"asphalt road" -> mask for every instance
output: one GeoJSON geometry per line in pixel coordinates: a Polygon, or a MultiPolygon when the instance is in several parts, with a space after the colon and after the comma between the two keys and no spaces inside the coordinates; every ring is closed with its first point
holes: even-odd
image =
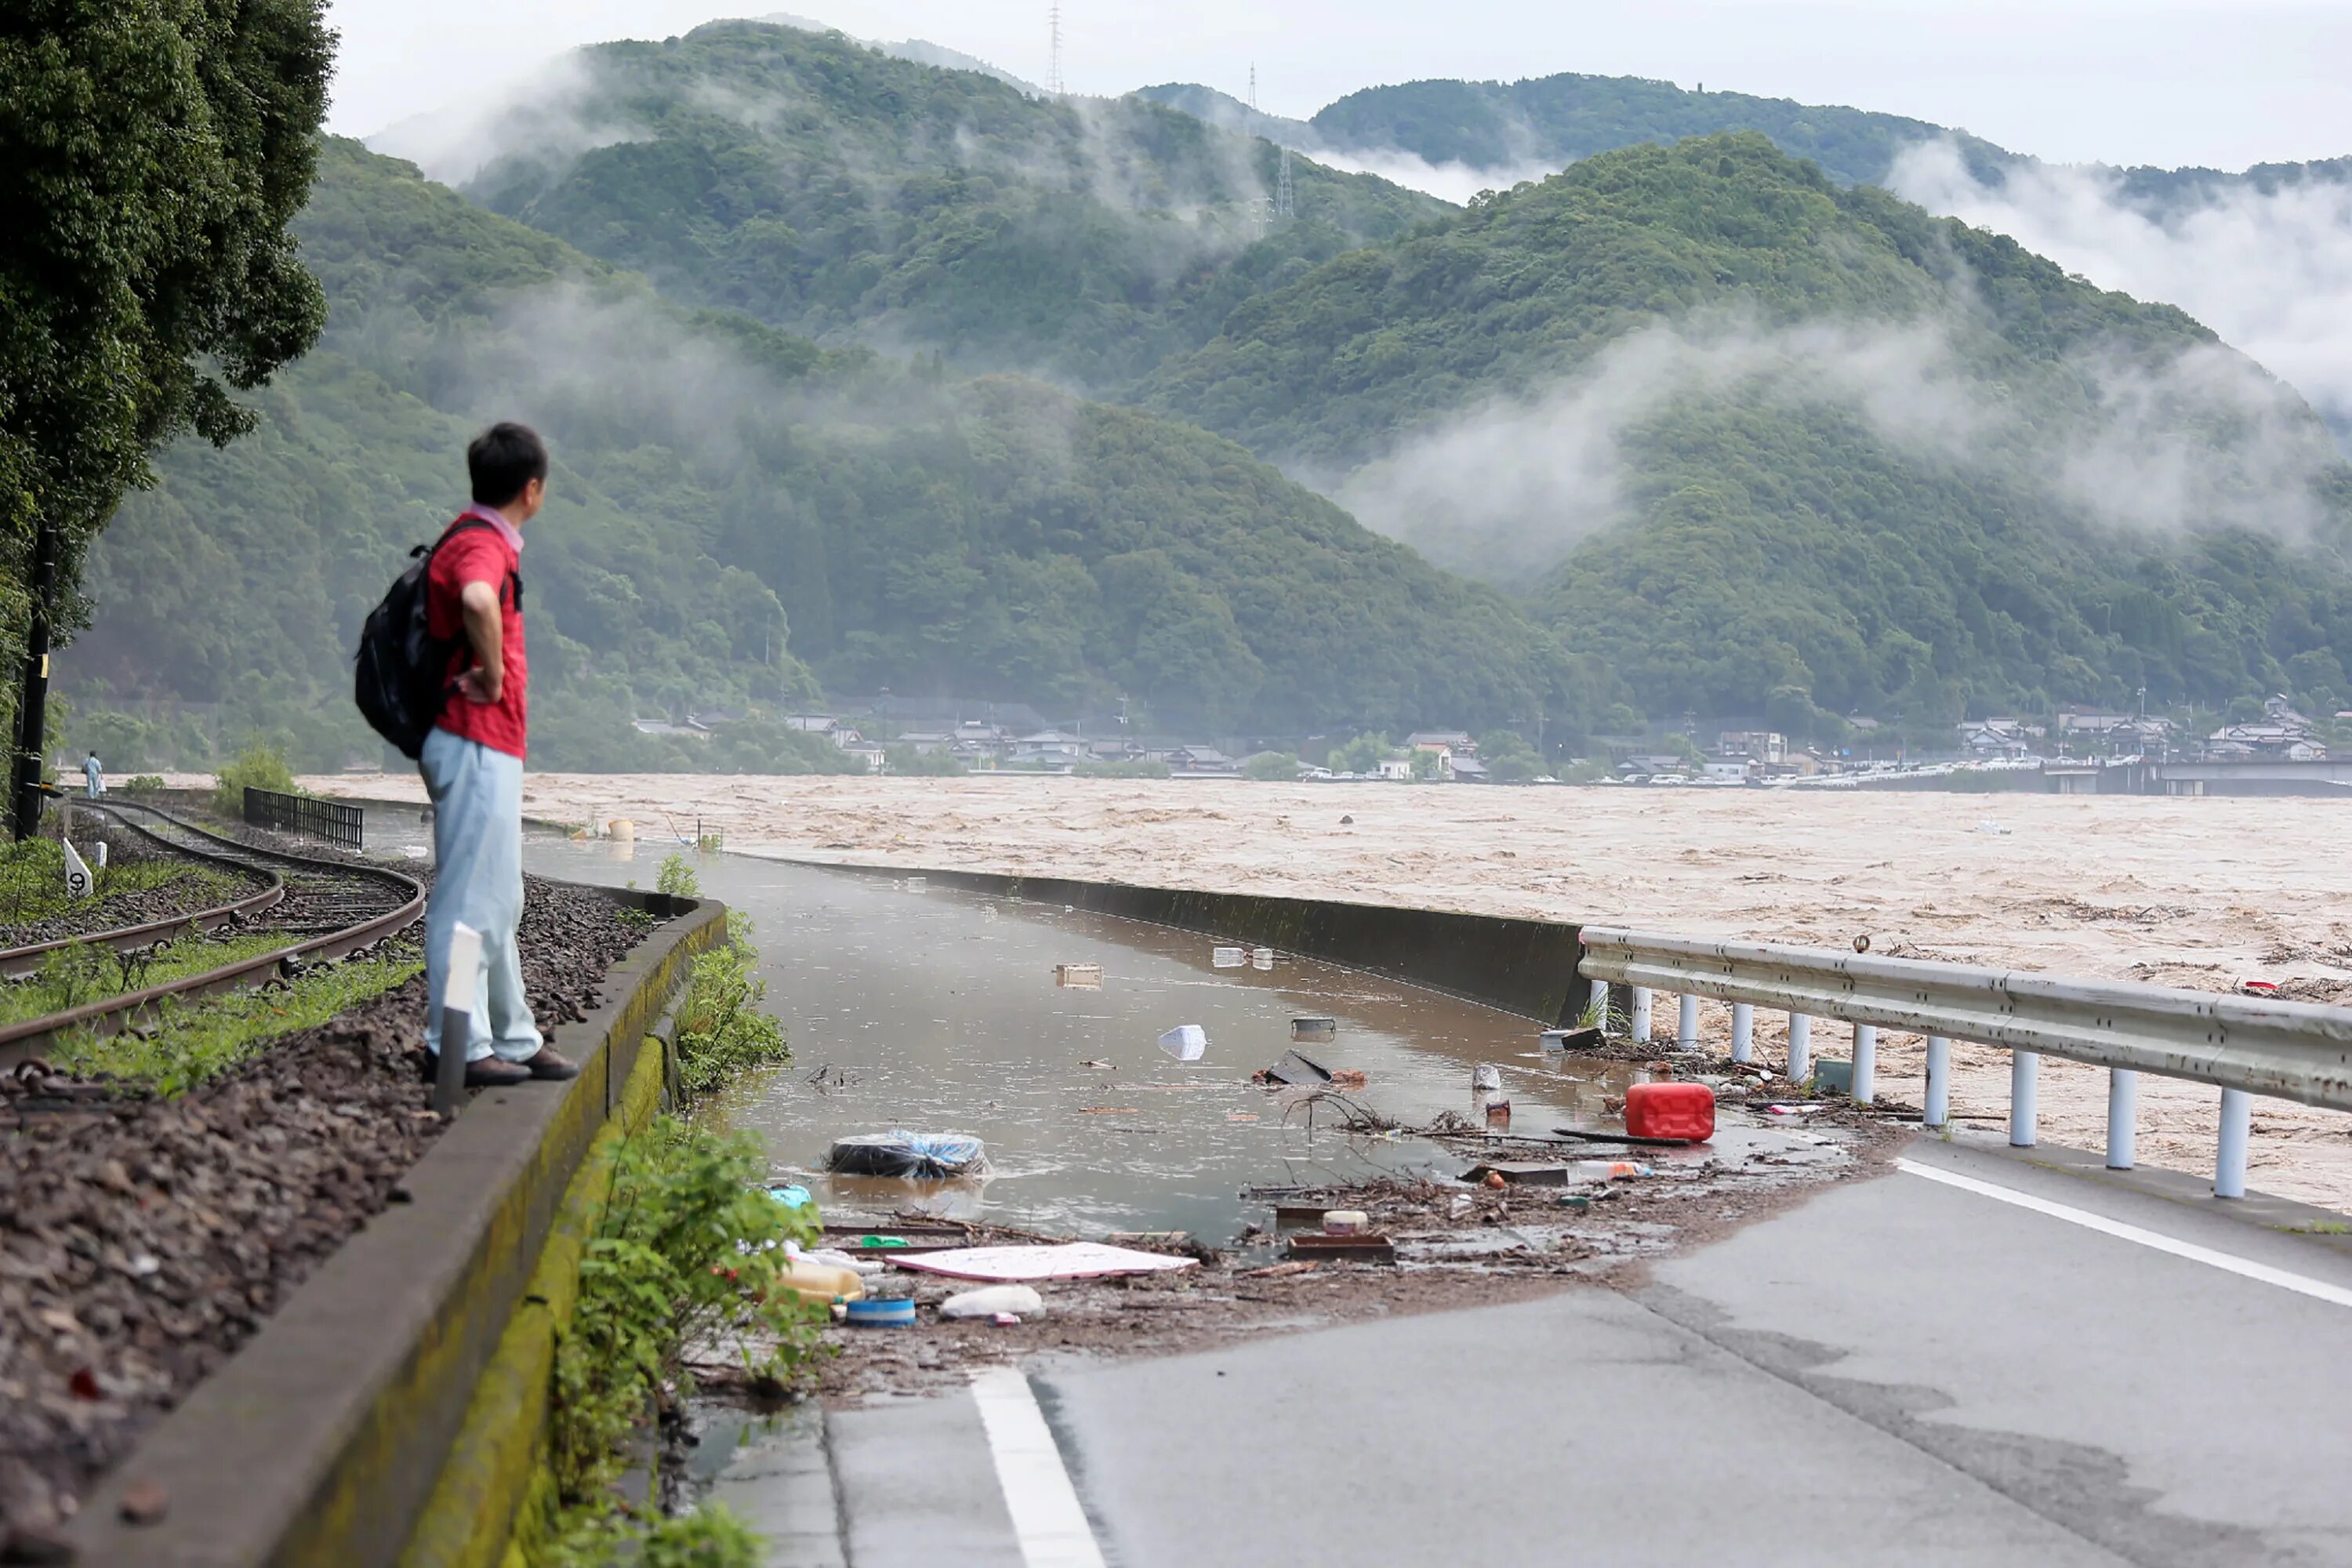
{"type": "Polygon", "coordinates": [[[774,1529],[777,1565],[1192,1568],[1515,1563],[1771,1564],[2352,1564],[2352,1260],[2336,1245],[2252,1224],[2250,1211],[2169,1200],[1985,1151],[1922,1141],[1897,1174],[1827,1189],[1802,1205],[1659,1265],[1638,1289],[1576,1289],[1542,1300],[1280,1335],[1193,1355],[1001,1374],[955,1396],[832,1414],[817,1435],[740,1455],[719,1493],[774,1529]]]}

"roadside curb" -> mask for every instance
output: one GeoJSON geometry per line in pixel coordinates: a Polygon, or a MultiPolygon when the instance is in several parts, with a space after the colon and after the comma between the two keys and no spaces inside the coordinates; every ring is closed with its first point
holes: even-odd
{"type": "MultiPolygon", "coordinates": [[[[726,910],[718,901],[599,889],[671,920],[612,967],[599,987],[607,999],[583,1021],[551,1030],[550,1042],[583,1065],[577,1079],[481,1092],[403,1180],[411,1200],[378,1214],[322,1264],[238,1353],[202,1384],[91,1490],[68,1533],[78,1563],[162,1568],[236,1563],[394,1564],[442,1500],[440,1488],[454,1445],[478,1441],[469,1423],[477,1397],[511,1376],[499,1366],[520,1306],[540,1289],[543,1255],[562,1250],[576,1262],[575,1177],[609,1180],[608,1162],[582,1170],[613,1120],[640,1119],[661,1082],[661,1056],[640,1048],[688,973],[691,958],[723,939],[726,910]],[[134,1527],[120,1517],[124,1490],[141,1481],[161,1486],[170,1508],[160,1523],[134,1527]]],[[[501,1547],[529,1478],[528,1464],[508,1475],[501,1446],[501,1473],[475,1479],[474,1511],[487,1523],[495,1513],[501,1547]]],[[[535,1446],[546,1394],[542,1379],[534,1405],[512,1407],[535,1446]]],[[[551,1337],[549,1314],[524,1313],[551,1337]]]]}

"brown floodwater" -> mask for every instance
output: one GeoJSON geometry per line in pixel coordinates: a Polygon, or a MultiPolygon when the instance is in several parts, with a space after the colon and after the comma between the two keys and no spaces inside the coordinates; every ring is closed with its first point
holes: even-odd
{"type": "MultiPolygon", "coordinates": [[[[702,889],[751,917],[771,1007],[784,1023],[795,1059],[730,1089],[712,1112],[762,1137],[776,1175],[809,1184],[830,1213],[912,1210],[1066,1233],[1181,1228],[1221,1242],[1265,1209],[1240,1197],[1244,1186],[1320,1184],[1387,1173],[1459,1174],[1464,1160],[1419,1138],[1352,1134],[1339,1127],[1340,1106],[1247,1081],[1294,1048],[1327,1068],[1365,1072],[1368,1085],[1347,1097],[1396,1122],[1419,1125],[1448,1110],[1485,1123],[1488,1099],[1507,1099],[1519,1132],[1595,1119],[1604,1094],[1622,1094],[1626,1068],[1540,1052],[1536,1021],[1283,952],[1233,952],[1229,942],[1126,920],[957,889],[906,875],[872,875],[736,856],[694,857],[702,889]],[[985,1181],[924,1184],[827,1176],[821,1166],[835,1138],[896,1129],[972,1133],[986,1142],[991,1171],[985,1181]],[[1181,1063],[1156,1043],[1166,1031],[1189,1023],[1207,1033],[1202,1058],[1181,1063]],[[1305,1014],[1336,1020],[1328,1037],[1294,1039],[1292,1019],[1305,1014]],[[1062,965],[1098,966],[1099,986],[1057,984],[1062,965]],[[1483,1063],[1500,1069],[1500,1096],[1475,1092],[1472,1071],[1483,1063]]],[[[667,844],[577,843],[534,835],[525,847],[530,870],[570,879],[651,886],[667,844]]]]}

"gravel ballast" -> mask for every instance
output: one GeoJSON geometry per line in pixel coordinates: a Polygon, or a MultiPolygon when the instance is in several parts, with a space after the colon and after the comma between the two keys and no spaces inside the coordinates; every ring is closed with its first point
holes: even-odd
{"type": "MultiPolygon", "coordinates": [[[[235,1352],[330,1253],[400,1194],[399,1181],[438,1133],[420,1037],[425,986],[420,975],[317,1026],[289,1036],[221,1079],[176,1100],[50,1074],[32,1063],[0,1082],[0,1562],[49,1561],[55,1532],[91,1479],[126,1454],[144,1429],[235,1352]]],[[[526,986],[541,1027],[585,1017],[606,970],[642,939],[645,928],[601,893],[528,878],[521,940],[526,986]]]]}

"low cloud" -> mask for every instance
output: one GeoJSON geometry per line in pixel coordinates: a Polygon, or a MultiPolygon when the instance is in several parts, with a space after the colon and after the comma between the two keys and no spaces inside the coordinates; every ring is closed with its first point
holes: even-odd
{"type": "Polygon", "coordinates": [[[603,106],[587,55],[576,51],[551,62],[521,89],[483,99],[461,100],[432,113],[414,117],[364,139],[372,152],[413,162],[432,180],[460,187],[489,165],[509,155],[529,155],[564,163],[600,148],[649,138],[649,133],[603,106]]]}
{"type": "Polygon", "coordinates": [[[1917,461],[2040,491],[2056,512],[2116,528],[2158,533],[2230,524],[2299,538],[2320,521],[2314,483],[2336,454],[2294,393],[2231,350],[2200,344],[2157,363],[2105,354],[2081,355],[2059,380],[2076,388],[2067,404],[2021,404],[2010,386],[1984,378],[1957,347],[1970,329],[1960,319],[1885,322],[1818,322],[1774,331],[1727,318],[1653,327],[1612,345],[1579,372],[1533,396],[1495,399],[1413,435],[1339,483],[1331,493],[1368,525],[1414,545],[1444,565],[1522,586],[1549,572],[1587,539],[1631,516],[1643,477],[1645,426],[1682,404],[1714,402],[1819,408],[1863,422],[1877,437],[1917,461]]]}
{"type": "Polygon", "coordinates": [[[1936,212],[2003,234],[2102,287],[2179,306],[2296,387],[2341,431],[2352,431],[2352,184],[2315,180],[2264,191],[2245,184],[2206,184],[2161,201],[2130,193],[2116,170],[2032,163],[2013,168],[1996,184],[1976,179],[1951,142],[1940,141],[1912,146],[1896,158],[1887,182],[1898,194],[1936,212]]]}
{"type": "Polygon", "coordinates": [[[1525,181],[1538,181],[1559,171],[1554,163],[1532,161],[1506,166],[1486,167],[1454,162],[1433,163],[1414,153],[1396,149],[1340,151],[1326,147],[1297,148],[1318,163],[1341,172],[1369,174],[1461,206],[1483,191],[1506,191],[1525,181]]]}

